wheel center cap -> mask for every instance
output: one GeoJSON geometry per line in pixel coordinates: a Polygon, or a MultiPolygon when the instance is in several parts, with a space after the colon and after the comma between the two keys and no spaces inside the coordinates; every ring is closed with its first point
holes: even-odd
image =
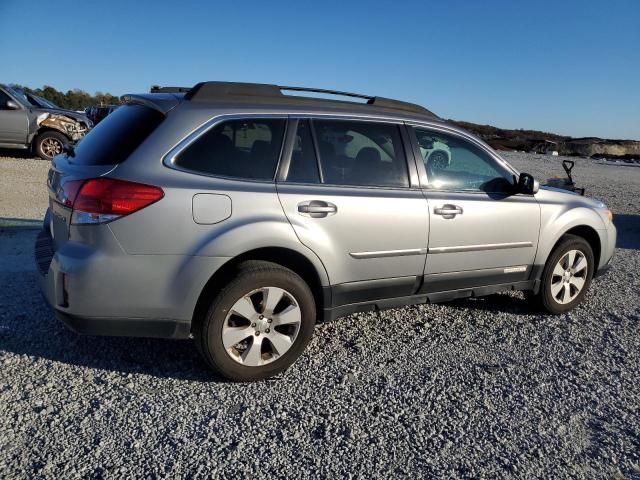
{"type": "Polygon", "coordinates": [[[265,332],[268,327],[269,329],[269,323],[267,318],[266,317],[262,319],[258,319],[256,322],[256,330],[261,332],[261,333],[265,332]]]}

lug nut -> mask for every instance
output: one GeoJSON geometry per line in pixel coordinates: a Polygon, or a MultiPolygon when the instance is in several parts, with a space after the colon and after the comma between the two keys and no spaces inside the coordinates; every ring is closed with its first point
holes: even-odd
{"type": "Polygon", "coordinates": [[[257,330],[255,333],[255,336],[259,336],[260,334],[259,330],[258,332],[257,330]]]}
{"type": "Polygon", "coordinates": [[[265,333],[270,333],[270,329],[268,327],[265,331],[265,333]]]}
{"type": "Polygon", "coordinates": [[[252,323],[251,327],[252,325],[252,328],[254,328],[256,327],[256,323],[252,323]]]}
{"type": "Polygon", "coordinates": [[[260,315],[259,318],[261,320],[265,317],[262,315],[260,315]]]}
{"type": "Polygon", "coordinates": [[[268,319],[268,323],[272,323],[272,319],[268,319]]]}

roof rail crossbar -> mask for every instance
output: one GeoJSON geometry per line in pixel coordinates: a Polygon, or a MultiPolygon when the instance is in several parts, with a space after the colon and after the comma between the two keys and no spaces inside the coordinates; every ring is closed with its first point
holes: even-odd
{"type": "Polygon", "coordinates": [[[284,86],[279,86],[280,90],[289,91],[295,91],[327,94],[348,97],[364,99],[368,101],[372,100],[375,97],[366,95],[327,89],[313,88],[300,87],[284,86]]]}

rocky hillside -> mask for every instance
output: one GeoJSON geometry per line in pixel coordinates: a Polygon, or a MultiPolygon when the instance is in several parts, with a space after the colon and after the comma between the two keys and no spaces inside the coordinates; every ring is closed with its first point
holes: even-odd
{"type": "Polygon", "coordinates": [[[576,138],[538,131],[520,129],[516,130],[502,129],[487,125],[481,125],[462,121],[448,120],[481,137],[494,148],[501,150],[514,150],[530,152],[546,153],[552,151],[558,151],[560,155],[566,155],[570,156],[618,158],[623,159],[640,158],[640,141],[626,140],[612,140],[596,138],[576,138]]]}

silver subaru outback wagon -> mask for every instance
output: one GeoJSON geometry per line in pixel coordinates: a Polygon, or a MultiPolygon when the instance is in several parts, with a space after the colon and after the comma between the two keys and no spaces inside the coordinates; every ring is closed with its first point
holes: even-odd
{"type": "Polygon", "coordinates": [[[255,380],[278,374],[292,364],[309,342],[315,323],[356,312],[485,295],[504,290],[521,290],[548,313],[565,313],[581,302],[593,277],[607,270],[613,254],[616,236],[611,213],[602,203],[566,191],[540,187],[531,175],[518,172],[482,141],[442,120],[421,106],[384,98],[345,94],[367,100],[361,103],[299,96],[299,90],[323,93],[324,98],[338,92],[258,84],[207,82],[189,88],[153,88],[152,93],[124,96],[126,104],[104,120],[75,147],[54,158],[48,177],[50,204],[34,250],[44,293],[59,319],[84,334],[186,338],[192,336],[205,361],[220,374],[234,380],[255,380]]]}

